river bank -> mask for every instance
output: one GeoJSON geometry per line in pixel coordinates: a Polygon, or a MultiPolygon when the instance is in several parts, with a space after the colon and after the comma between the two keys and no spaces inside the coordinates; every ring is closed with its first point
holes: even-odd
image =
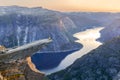
{"type": "Polygon", "coordinates": [[[101,45],[102,45],[102,43],[98,41],[95,40],[98,39],[100,36],[100,31],[104,28],[102,27],[97,27],[99,28],[88,29],[84,31],[80,32],[77,33],[73,35],[74,37],[78,39],[78,40],[75,41],[83,45],[83,48],[77,51],[72,53],[73,54],[70,54],[64,59],[62,61],[56,68],[44,70],[40,70],[43,72],[47,75],[58,71],[62,70],[66,68],[72,64],[73,64],[74,61],[86,54],[92,50],[96,48],[101,45]]]}

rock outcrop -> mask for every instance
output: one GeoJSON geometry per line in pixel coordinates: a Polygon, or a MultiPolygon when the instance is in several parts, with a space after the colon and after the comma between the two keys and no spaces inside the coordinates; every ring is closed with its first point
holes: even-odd
{"type": "Polygon", "coordinates": [[[45,75],[43,73],[39,73],[32,70],[31,69],[27,63],[27,61],[23,60],[18,60],[20,61],[16,60],[18,61],[8,63],[0,62],[0,77],[1,75],[0,80],[43,80],[43,79],[45,75]]]}
{"type": "Polygon", "coordinates": [[[0,55],[0,80],[43,80],[44,76],[44,74],[36,70],[35,69],[34,63],[33,65],[30,58],[27,58],[33,55],[33,54],[39,50],[45,45],[51,42],[53,40],[47,39],[42,39],[44,40],[40,40],[32,43],[27,44],[23,46],[18,47],[13,49],[11,49],[7,51],[5,51],[1,54],[0,55]]]}

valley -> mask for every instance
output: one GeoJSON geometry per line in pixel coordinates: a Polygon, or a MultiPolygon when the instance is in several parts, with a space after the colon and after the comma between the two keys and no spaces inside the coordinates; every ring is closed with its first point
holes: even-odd
{"type": "MultiPolygon", "coordinates": [[[[1,6],[0,9],[0,45],[4,47],[1,48],[13,49],[7,52],[9,53],[17,52],[12,55],[1,54],[0,61],[0,78],[2,78],[6,75],[10,77],[9,78],[13,80],[13,78],[16,80],[19,78],[22,80],[43,80],[49,78],[49,80],[118,80],[120,79],[119,74],[120,76],[120,57],[119,59],[120,53],[120,13],[116,12],[117,13],[105,12],[62,12],[50,10],[40,7],[32,7],[34,8],[15,6],[1,6]],[[40,47],[36,47],[32,48],[33,43],[31,42],[37,41],[43,39],[49,39],[47,38],[52,39],[52,42],[50,41],[49,45],[41,45],[40,47]],[[28,48],[28,46],[31,46],[31,48],[27,50],[23,48],[28,48]],[[31,44],[27,46],[24,46],[28,44],[31,44]],[[23,52],[22,52],[18,50],[23,50],[23,52]],[[27,57],[27,62],[26,60],[27,57]]],[[[39,43],[39,42],[35,44],[35,45],[39,43]]]]}
{"type": "MultiPolygon", "coordinates": [[[[88,29],[84,31],[74,34],[73,36],[79,40],[77,40],[75,41],[83,45],[83,48],[68,55],[62,60],[58,66],[52,69],[41,70],[39,69],[41,71],[46,73],[44,74],[48,74],[46,75],[53,73],[64,69],[68,67],[72,64],[75,62],[73,61],[77,61],[76,60],[89,52],[94,49],[103,44],[95,40],[98,39],[100,36],[99,30],[100,31],[104,28],[102,27],[97,27],[99,28],[88,29]],[[95,34],[97,35],[94,35],[95,34]]],[[[53,61],[55,60],[54,58],[53,61]]],[[[40,62],[39,64],[41,64],[40,62]]]]}

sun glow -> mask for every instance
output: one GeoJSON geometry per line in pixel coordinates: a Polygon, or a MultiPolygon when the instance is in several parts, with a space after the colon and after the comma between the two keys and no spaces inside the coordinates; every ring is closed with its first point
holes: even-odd
{"type": "Polygon", "coordinates": [[[50,9],[64,11],[97,11],[108,12],[106,11],[115,12],[120,11],[120,4],[119,6],[120,0],[0,0],[1,4],[0,2],[0,6],[4,6],[15,5],[23,6],[32,7],[36,7],[41,6],[45,8],[50,9]]]}

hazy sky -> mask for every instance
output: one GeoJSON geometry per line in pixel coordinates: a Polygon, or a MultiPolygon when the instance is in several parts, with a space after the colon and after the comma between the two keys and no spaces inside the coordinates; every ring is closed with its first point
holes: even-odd
{"type": "Polygon", "coordinates": [[[16,5],[24,6],[33,7],[41,6],[45,8],[56,10],[65,11],[120,11],[120,0],[0,0],[0,4],[1,6],[16,5]]]}

